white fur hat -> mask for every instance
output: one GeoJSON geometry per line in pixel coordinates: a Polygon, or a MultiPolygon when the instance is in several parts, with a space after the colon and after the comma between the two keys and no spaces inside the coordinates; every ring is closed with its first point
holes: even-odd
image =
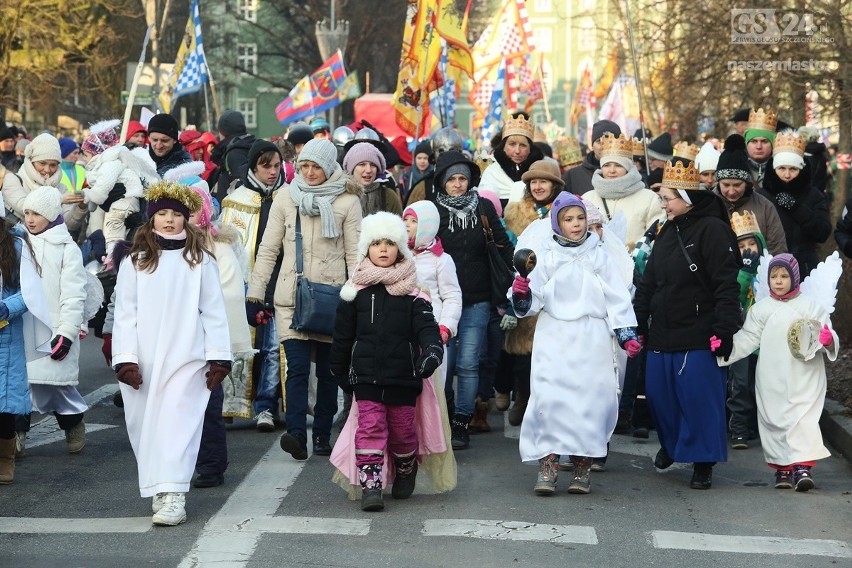
{"type": "Polygon", "coordinates": [[[44,217],[51,222],[55,221],[62,213],[61,204],[61,195],[57,188],[50,186],[41,186],[28,194],[24,201],[23,206],[24,211],[28,210],[36,213],[44,217]]]}
{"type": "Polygon", "coordinates": [[[48,133],[44,133],[35,137],[29,145],[27,145],[24,151],[24,155],[32,162],[47,160],[61,161],[61,149],[57,138],[48,133]]]}
{"type": "Polygon", "coordinates": [[[367,257],[370,244],[377,240],[386,239],[395,243],[398,247],[400,253],[407,259],[413,259],[413,255],[408,246],[408,233],[404,223],[400,216],[386,212],[377,212],[366,217],[362,220],[361,229],[358,245],[359,261],[367,257]]]}
{"type": "Polygon", "coordinates": [[[706,142],[701,148],[695,159],[695,164],[699,171],[699,173],[706,171],[717,171],[719,159],[721,154],[710,142],[706,142]]]}

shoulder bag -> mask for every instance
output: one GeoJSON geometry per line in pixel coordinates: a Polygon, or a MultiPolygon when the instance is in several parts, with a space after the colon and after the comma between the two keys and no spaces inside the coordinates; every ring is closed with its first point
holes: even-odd
{"type": "Polygon", "coordinates": [[[303,254],[300,216],[297,212],[295,243],[296,241],[296,286],[295,307],[290,328],[301,332],[332,336],[335,323],[337,307],[340,300],[341,286],[336,286],[311,282],[303,273],[303,254]]]}
{"type": "Polygon", "coordinates": [[[486,241],[486,251],[488,256],[491,290],[491,301],[492,305],[499,306],[507,303],[507,291],[512,285],[514,274],[504,260],[500,253],[499,248],[493,237],[493,232],[488,221],[487,215],[480,212],[481,219],[486,241]]]}

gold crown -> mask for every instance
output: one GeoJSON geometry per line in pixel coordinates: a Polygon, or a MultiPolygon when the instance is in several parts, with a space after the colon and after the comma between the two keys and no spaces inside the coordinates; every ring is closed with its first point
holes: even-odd
{"type": "Polygon", "coordinates": [[[694,162],[700,150],[696,145],[689,143],[685,141],[681,141],[674,146],[674,157],[682,158],[694,162]]]}
{"type": "Polygon", "coordinates": [[[755,216],[751,211],[746,210],[741,214],[735,211],[731,216],[730,221],[732,229],[738,238],[749,236],[752,236],[760,232],[760,228],[755,216]]]}
{"type": "Polygon", "coordinates": [[[624,157],[632,161],[633,151],[633,144],[632,140],[626,137],[623,133],[617,137],[610,133],[606,133],[601,138],[601,147],[600,156],[602,161],[605,156],[611,156],[624,157]]]}
{"type": "Polygon", "coordinates": [[[773,155],[776,155],[781,152],[789,152],[794,153],[803,158],[805,152],[806,142],[805,138],[793,131],[786,131],[777,135],[776,136],[773,146],[773,155]]]}
{"type": "Polygon", "coordinates": [[[573,137],[561,137],[557,140],[556,147],[560,165],[564,167],[580,163],[584,159],[580,148],[579,141],[573,137]]]}
{"type": "Polygon", "coordinates": [[[634,137],[632,141],[632,154],[635,156],[644,156],[645,142],[645,138],[636,138],[634,137]]]}
{"type": "Polygon", "coordinates": [[[525,119],[523,115],[518,115],[518,118],[507,117],[504,124],[501,137],[504,139],[512,135],[521,135],[533,140],[535,135],[535,127],[531,120],[525,119]]]}
{"type": "Polygon", "coordinates": [[[662,184],[663,187],[673,189],[696,190],[700,189],[700,174],[693,161],[674,158],[666,163],[664,169],[662,184]]]}
{"type": "Polygon", "coordinates": [[[764,111],[763,107],[758,109],[750,111],[749,118],[747,123],[746,130],[754,129],[775,132],[776,130],[778,120],[777,113],[771,110],[764,111]]]}
{"type": "Polygon", "coordinates": [[[200,210],[203,204],[201,196],[191,190],[189,186],[176,182],[164,180],[151,185],[144,193],[145,199],[149,202],[157,201],[163,199],[171,199],[179,202],[188,208],[191,212],[200,210]]]}

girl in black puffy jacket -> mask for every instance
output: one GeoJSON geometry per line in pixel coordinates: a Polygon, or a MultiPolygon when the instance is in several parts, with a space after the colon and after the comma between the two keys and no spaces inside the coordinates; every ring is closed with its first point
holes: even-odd
{"type": "MultiPolygon", "coordinates": [[[[413,492],[417,470],[418,438],[415,426],[417,416],[416,405],[424,383],[442,363],[444,349],[428,297],[417,287],[417,275],[412,255],[407,245],[407,231],[401,217],[385,212],[380,212],[363,219],[359,244],[360,263],[341,291],[330,356],[330,368],[345,392],[353,392],[357,408],[357,426],[354,439],[354,456],[358,483],[362,490],[361,508],[367,512],[383,509],[382,490],[386,480],[383,471],[386,449],[390,452],[395,472],[392,494],[394,498],[405,499],[413,492]]],[[[347,475],[346,448],[335,448],[331,461],[347,475]]],[[[337,445],[346,445],[345,427],[337,445]]],[[[437,400],[432,390],[431,401],[437,400]]]]}

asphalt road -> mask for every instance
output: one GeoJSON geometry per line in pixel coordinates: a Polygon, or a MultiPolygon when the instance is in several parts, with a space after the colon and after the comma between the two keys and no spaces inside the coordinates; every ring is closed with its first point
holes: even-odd
{"type": "Polygon", "coordinates": [[[715,467],[713,488],[707,492],[688,489],[691,467],[677,465],[661,474],[651,464],[657,441],[615,436],[607,472],[593,474],[591,495],[570,495],[565,491],[571,474],[563,471],[556,496],[545,498],[532,494],[537,469],[519,463],[516,428],[504,427],[503,414],[491,413],[492,433],[473,436],[471,449],[458,453],[459,485],[451,494],[417,495],[405,502],[386,498],[385,512],[366,514],[331,481],[332,467],[325,458],[313,456],[306,462],[295,462],[277,447],[278,435],[257,432],[247,420],[228,426],[230,464],[223,487],[191,491],[187,498],[188,522],[178,527],[151,527],[150,499],[139,498],[134,458],[124,428],[122,411],[110,402],[116,385],[100,354],[100,341],[93,337],[83,341],[80,392],[96,400],[87,414],[88,444],[81,454],[69,455],[53,418],[34,415],[30,446],[17,468],[15,484],[0,487],[0,567],[118,567],[447,566],[718,566],[752,568],[786,565],[825,567],[852,566],[852,477],[848,463],[836,456],[820,462],[815,470],[817,489],[804,493],[776,490],[758,447],[730,453],[729,462],[715,467]]]}

